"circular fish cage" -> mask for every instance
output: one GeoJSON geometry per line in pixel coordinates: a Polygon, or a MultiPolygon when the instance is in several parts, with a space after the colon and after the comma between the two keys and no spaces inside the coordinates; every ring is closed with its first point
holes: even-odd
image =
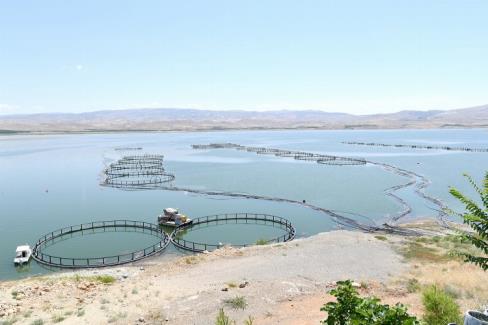
{"type": "Polygon", "coordinates": [[[126,220],[115,220],[111,221],[100,221],[71,226],[59,229],[49,233],[39,238],[34,247],[32,256],[38,262],[44,265],[52,267],[76,269],[83,268],[95,268],[112,266],[116,266],[141,260],[148,257],[153,256],[163,251],[168,245],[170,241],[170,237],[157,225],[145,222],[126,220]],[[92,257],[83,257],[75,258],[49,255],[43,251],[48,245],[64,238],[69,235],[81,234],[84,232],[100,230],[126,230],[131,229],[141,230],[157,237],[159,241],[151,246],[128,253],[110,256],[92,257]]]}
{"type": "Polygon", "coordinates": [[[155,189],[159,188],[165,183],[172,182],[175,178],[174,174],[166,173],[163,164],[164,155],[155,155],[146,154],[142,155],[128,155],[109,165],[104,171],[105,178],[101,183],[102,186],[113,187],[126,190],[136,190],[155,189]]]}
{"type": "Polygon", "coordinates": [[[142,173],[142,172],[136,175],[122,174],[115,176],[108,176],[101,185],[103,186],[114,187],[122,189],[146,189],[159,188],[162,184],[174,181],[176,177],[172,174],[162,172],[160,173],[142,173]],[[139,177],[144,177],[142,179],[139,177]]]}
{"type": "MultiPolygon", "coordinates": [[[[272,215],[251,213],[232,213],[230,214],[221,214],[202,217],[193,220],[191,224],[178,226],[170,235],[170,239],[177,248],[193,252],[213,251],[224,246],[222,243],[204,243],[187,240],[180,238],[180,235],[187,230],[202,226],[214,224],[214,225],[231,224],[250,224],[274,226],[283,229],[286,233],[283,235],[263,241],[263,244],[286,242],[293,240],[296,234],[296,231],[291,222],[284,218],[272,215]]],[[[245,247],[255,245],[255,243],[250,243],[248,244],[241,244],[237,245],[233,244],[230,246],[237,247],[245,247]]]]}

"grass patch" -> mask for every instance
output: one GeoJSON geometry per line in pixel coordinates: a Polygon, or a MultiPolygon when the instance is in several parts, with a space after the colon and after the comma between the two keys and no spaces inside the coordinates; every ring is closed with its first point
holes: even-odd
{"type": "Polygon", "coordinates": [[[77,318],[78,317],[81,317],[85,315],[85,310],[83,309],[78,309],[76,313],[77,318]]]}
{"type": "Polygon", "coordinates": [[[234,282],[231,282],[227,283],[227,286],[230,288],[236,288],[237,286],[238,285],[234,282]]]}
{"type": "Polygon", "coordinates": [[[100,275],[95,277],[95,280],[103,284],[111,284],[115,282],[116,280],[116,278],[112,276],[108,275],[100,275]]]}
{"type": "Polygon", "coordinates": [[[53,315],[51,319],[52,322],[55,323],[59,323],[65,320],[66,318],[64,316],[60,315],[53,315]]]}
{"type": "Polygon", "coordinates": [[[389,239],[385,236],[381,235],[377,235],[373,237],[381,241],[386,241],[389,239]]]}
{"type": "Polygon", "coordinates": [[[265,245],[269,242],[265,239],[258,239],[255,244],[258,245],[265,245]]]}
{"type": "Polygon", "coordinates": [[[23,313],[23,317],[26,318],[30,318],[33,312],[32,310],[27,310],[29,311],[26,311],[23,313]]]}
{"type": "Polygon", "coordinates": [[[108,323],[114,323],[121,319],[123,319],[127,317],[127,313],[125,312],[118,312],[117,314],[113,315],[108,319],[108,323]]]}
{"type": "Polygon", "coordinates": [[[420,290],[421,287],[419,282],[416,278],[412,278],[408,280],[406,286],[408,292],[410,293],[414,293],[420,290]]]}
{"type": "Polygon", "coordinates": [[[410,260],[414,259],[429,262],[443,262],[448,261],[453,259],[453,257],[445,254],[440,253],[439,250],[433,247],[426,246],[416,241],[415,242],[409,241],[405,246],[401,248],[400,252],[406,259],[410,260]]]}
{"type": "Polygon", "coordinates": [[[236,310],[240,309],[244,310],[247,306],[247,302],[244,296],[237,296],[235,297],[224,300],[224,303],[229,306],[236,310]]]}
{"type": "Polygon", "coordinates": [[[244,325],[253,325],[254,323],[254,318],[251,316],[247,316],[249,317],[245,320],[244,321],[244,325]]]}
{"type": "Polygon", "coordinates": [[[37,319],[33,321],[29,324],[32,325],[44,325],[44,321],[41,319],[37,319]]]}
{"type": "Polygon", "coordinates": [[[100,302],[102,304],[107,304],[111,302],[107,299],[105,298],[102,298],[100,302]]]}
{"type": "Polygon", "coordinates": [[[231,325],[236,323],[231,320],[230,320],[229,316],[226,315],[223,309],[223,308],[220,309],[215,322],[215,325],[231,325]]]}
{"type": "Polygon", "coordinates": [[[0,325],[11,325],[16,323],[17,321],[17,320],[15,317],[7,320],[4,320],[0,321],[0,325]]]}
{"type": "Polygon", "coordinates": [[[184,258],[185,262],[185,263],[190,265],[197,264],[199,259],[198,258],[197,256],[189,256],[184,258]]]}
{"type": "Polygon", "coordinates": [[[19,299],[18,294],[19,296],[19,292],[14,290],[14,291],[11,292],[12,298],[16,300],[17,300],[19,299]]]}
{"type": "Polygon", "coordinates": [[[138,289],[137,288],[133,288],[132,290],[132,294],[135,294],[133,295],[138,294],[138,289]]]}

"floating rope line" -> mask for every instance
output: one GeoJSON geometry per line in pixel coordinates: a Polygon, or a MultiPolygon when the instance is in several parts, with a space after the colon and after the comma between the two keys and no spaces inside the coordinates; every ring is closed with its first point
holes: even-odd
{"type": "Polygon", "coordinates": [[[250,152],[262,155],[274,155],[278,157],[285,157],[294,158],[295,160],[310,161],[326,165],[364,165],[368,162],[363,158],[357,158],[338,156],[328,155],[299,151],[285,150],[273,148],[260,147],[244,146],[232,143],[212,143],[214,144],[201,145],[197,144],[192,146],[193,149],[233,149],[250,152]]]}
{"type": "MultiPolygon", "coordinates": [[[[445,220],[446,214],[444,211],[446,207],[442,201],[425,193],[425,189],[431,182],[425,177],[414,172],[384,163],[370,161],[363,158],[353,158],[319,154],[315,153],[260,147],[252,147],[231,143],[213,143],[205,145],[192,145],[192,149],[234,149],[261,154],[273,154],[280,157],[291,157],[297,160],[315,161],[320,164],[329,165],[360,165],[371,164],[381,167],[387,171],[403,177],[411,179],[406,183],[398,185],[385,189],[385,193],[397,201],[404,208],[397,214],[390,218],[390,222],[397,222],[402,218],[411,213],[412,209],[407,202],[395,193],[404,188],[415,186],[414,192],[422,198],[432,203],[438,207],[438,220],[444,226],[448,226],[445,220]]],[[[348,220],[346,223],[351,224],[348,220]]]]}
{"type": "Polygon", "coordinates": [[[354,145],[371,146],[390,147],[405,148],[418,149],[437,150],[456,151],[479,152],[488,152],[488,148],[482,148],[460,147],[443,146],[421,145],[395,144],[373,143],[375,142],[365,143],[367,142],[342,142],[343,144],[354,145]]]}

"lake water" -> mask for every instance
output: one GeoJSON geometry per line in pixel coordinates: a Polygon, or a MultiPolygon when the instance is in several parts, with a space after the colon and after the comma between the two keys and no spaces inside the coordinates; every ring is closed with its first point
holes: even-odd
{"type": "MultiPolygon", "coordinates": [[[[484,148],[488,147],[488,131],[479,129],[466,130],[430,130],[366,131],[352,130],[330,131],[254,131],[175,133],[136,133],[69,135],[0,135],[0,280],[50,272],[35,263],[20,271],[14,268],[12,261],[16,246],[25,243],[33,244],[43,234],[65,226],[100,220],[124,219],[154,222],[164,207],[175,207],[192,218],[221,213],[244,212],[266,213],[286,218],[294,224],[300,237],[338,228],[336,224],[328,215],[299,205],[257,200],[202,196],[188,193],[157,190],[149,191],[127,191],[99,186],[103,167],[119,157],[121,153],[113,148],[125,146],[143,147],[146,153],[160,153],[165,155],[165,169],[176,176],[173,186],[198,189],[240,192],[297,200],[341,212],[364,223],[381,224],[400,211],[403,207],[392,198],[385,195],[385,188],[407,182],[406,178],[369,164],[364,166],[330,166],[284,158],[226,149],[210,150],[192,150],[191,144],[229,142],[253,146],[261,146],[337,155],[363,157],[371,161],[387,163],[416,172],[427,177],[432,183],[426,191],[455,209],[461,206],[449,196],[448,187],[455,186],[470,195],[475,195],[461,174],[468,173],[480,181],[488,167],[488,153],[477,153],[386,147],[368,147],[342,144],[341,141],[355,141],[408,144],[464,146],[484,148]]],[[[64,256],[100,256],[121,253],[149,246],[158,241],[154,236],[137,233],[106,233],[72,238],[49,248],[64,256]]],[[[252,243],[259,239],[279,235],[281,230],[259,226],[239,227],[228,225],[221,227],[208,227],[187,233],[190,239],[212,243],[252,243]]],[[[414,210],[402,220],[407,221],[436,215],[435,206],[415,194],[411,187],[398,192],[414,210]]],[[[170,247],[160,258],[181,253],[170,247]]]]}

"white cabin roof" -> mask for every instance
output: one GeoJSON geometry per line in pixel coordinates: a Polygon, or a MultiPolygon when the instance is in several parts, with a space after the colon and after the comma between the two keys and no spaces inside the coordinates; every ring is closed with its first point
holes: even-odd
{"type": "Polygon", "coordinates": [[[167,208],[163,210],[167,213],[173,214],[177,214],[178,212],[178,210],[173,208],[167,208]]]}
{"type": "Polygon", "coordinates": [[[23,246],[18,246],[16,250],[16,252],[28,251],[31,250],[29,245],[21,245],[23,246]]]}

